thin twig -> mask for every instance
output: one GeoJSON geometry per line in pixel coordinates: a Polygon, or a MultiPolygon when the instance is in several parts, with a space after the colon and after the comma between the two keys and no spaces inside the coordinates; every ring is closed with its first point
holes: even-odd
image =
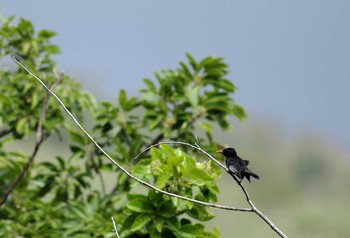
{"type": "MultiPolygon", "coordinates": [[[[38,152],[41,145],[46,138],[46,136],[43,132],[43,124],[45,120],[46,114],[48,107],[48,102],[50,94],[48,92],[43,103],[41,112],[40,117],[37,128],[36,135],[35,145],[33,149],[32,153],[23,167],[21,171],[15,178],[4,192],[0,198],[0,207],[5,203],[10,193],[14,190],[17,185],[23,178],[27,172],[30,166],[38,152]]],[[[59,77],[58,79],[55,83],[51,88],[53,91],[60,82],[62,81],[59,77]]]]}
{"type": "MultiPolygon", "coordinates": [[[[216,204],[208,203],[185,197],[162,190],[136,177],[120,165],[114,160],[110,157],[108,153],[104,151],[101,147],[93,138],[82,126],[72,114],[66,107],[57,95],[48,88],[45,83],[24,66],[13,56],[14,61],[18,64],[37,80],[44,86],[46,90],[50,92],[78,126],[85,134],[95,145],[108,159],[112,163],[125,173],[130,177],[141,184],[146,186],[159,192],[167,195],[202,205],[216,208],[221,209],[236,211],[249,212],[253,212],[263,219],[280,237],[287,238],[287,236],[272,223],[272,221],[261,212],[257,209],[251,200],[248,193],[240,182],[234,177],[235,180],[238,184],[242,190],[245,195],[248,202],[251,208],[238,208],[221,205],[216,204]]],[[[142,152],[136,156],[133,160],[137,159],[141,154],[153,147],[157,146],[161,144],[179,144],[188,146],[200,151],[228,172],[227,168],[208,153],[200,148],[197,144],[193,145],[188,143],[182,142],[159,142],[158,144],[152,145],[148,147],[142,152]]]]}
{"type": "Polygon", "coordinates": [[[114,229],[115,234],[116,232],[116,237],[119,238],[120,238],[119,234],[118,233],[116,225],[113,217],[111,217],[114,229]]]}
{"type": "Polygon", "coordinates": [[[246,199],[254,213],[256,214],[266,222],[271,228],[273,230],[281,237],[286,238],[288,237],[271,221],[266,215],[256,208],[252,201],[251,201],[250,197],[248,193],[240,182],[235,178],[236,181],[242,190],[246,197],[246,199]]]}

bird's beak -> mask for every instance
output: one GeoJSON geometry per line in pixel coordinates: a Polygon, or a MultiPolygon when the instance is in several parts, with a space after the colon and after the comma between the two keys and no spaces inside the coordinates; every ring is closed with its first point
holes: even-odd
{"type": "Polygon", "coordinates": [[[223,150],[217,150],[216,153],[218,153],[222,154],[223,152],[223,150]]]}

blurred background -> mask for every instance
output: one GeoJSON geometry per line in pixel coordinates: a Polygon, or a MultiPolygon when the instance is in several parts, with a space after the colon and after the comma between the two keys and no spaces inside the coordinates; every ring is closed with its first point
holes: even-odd
{"type": "MultiPolygon", "coordinates": [[[[230,67],[229,79],[239,88],[235,98],[246,110],[249,116],[244,126],[233,119],[233,130],[229,133],[216,132],[214,138],[220,142],[236,148],[240,156],[251,161],[250,168],[261,176],[261,180],[246,185],[256,206],[267,215],[279,228],[292,237],[346,237],[350,235],[349,221],[350,175],[350,126],[350,40],[349,21],[350,2],[346,0],[330,1],[323,0],[297,1],[237,1],[227,0],[218,2],[208,1],[104,1],[100,2],[74,1],[4,1],[0,0],[0,15],[7,17],[13,15],[31,20],[37,29],[51,29],[59,34],[52,40],[64,51],[57,59],[59,68],[67,74],[71,75],[100,100],[116,101],[120,89],[124,88],[131,95],[136,95],[143,84],[141,78],[153,78],[153,73],[164,68],[174,68],[187,51],[199,60],[208,55],[221,56],[230,67]]],[[[257,216],[251,214],[212,210],[217,216],[209,225],[219,227],[222,237],[233,237],[233,233],[241,237],[271,237],[273,233],[257,216]]],[[[246,206],[244,197],[230,177],[223,173],[219,186],[221,191],[220,203],[235,206],[246,206]]]]}

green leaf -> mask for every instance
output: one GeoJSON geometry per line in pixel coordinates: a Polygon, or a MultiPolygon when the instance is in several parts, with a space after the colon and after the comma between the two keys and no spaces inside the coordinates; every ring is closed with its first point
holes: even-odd
{"type": "Polygon", "coordinates": [[[177,212],[176,208],[171,200],[165,200],[163,199],[162,201],[158,202],[157,207],[157,213],[161,215],[163,217],[169,219],[173,217],[174,217],[177,212]]]}
{"type": "Polygon", "coordinates": [[[167,183],[168,183],[170,174],[166,172],[164,172],[160,174],[157,178],[156,187],[160,189],[163,189],[167,183]]]}
{"type": "Polygon", "coordinates": [[[230,125],[225,117],[222,117],[222,115],[218,115],[217,117],[216,115],[216,121],[218,122],[222,129],[226,129],[225,130],[230,128],[230,125]]]}
{"type": "Polygon", "coordinates": [[[207,122],[200,122],[198,123],[201,128],[207,132],[211,134],[213,131],[213,125],[211,123],[207,122]]]}
{"type": "Polygon", "coordinates": [[[204,206],[202,206],[194,204],[193,208],[185,213],[189,214],[188,215],[197,220],[202,221],[206,221],[210,220],[215,217],[215,215],[209,212],[207,208],[204,206]]]}
{"type": "Polygon", "coordinates": [[[21,18],[19,23],[18,26],[19,33],[23,36],[27,37],[31,37],[34,33],[34,28],[31,22],[28,20],[21,18]]]}
{"type": "Polygon", "coordinates": [[[221,71],[225,71],[225,70],[228,66],[227,64],[223,63],[223,60],[225,59],[218,57],[220,58],[210,58],[212,59],[208,62],[207,63],[206,68],[217,68],[223,70],[221,71]]]}
{"type": "Polygon", "coordinates": [[[148,130],[151,131],[155,129],[163,120],[164,119],[164,115],[160,114],[158,114],[157,118],[149,125],[148,130]]]}
{"type": "Polygon", "coordinates": [[[244,122],[247,117],[247,113],[246,115],[244,108],[237,104],[235,104],[233,110],[234,115],[242,122],[244,122]]]}
{"type": "Polygon", "coordinates": [[[32,99],[30,108],[32,109],[36,108],[38,104],[38,100],[39,98],[37,93],[33,93],[35,94],[32,94],[32,99]]]}
{"type": "Polygon", "coordinates": [[[192,78],[193,76],[186,64],[183,62],[181,62],[179,63],[182,69],[182,71],[186,76],[188,78],[192,78]]]}
{"type": "Polygon", "coordinates": [[[80,144],[84,144],[85,140],[85,137],[78,132],[74,131],[69,131],[70,136],[72,141],[76,142],[80,144]]]}
{"type": "Polygon", "coordinates": [[[150,90],[152,92],[156,93],[156,88],[152,81],[148,79],[143,79],[144,82],[147,86],[149,91],[150,90]]]}
{"type": "Polygon", "coordinates": [[[216,104],[220,106],[222,106],[222,104],[225,104],[230,101],[230,98],[226,95],[217,95],[213,96],[207,99],[206,102],[207,105],[212,105],[216,104]]]}
{"type": "Polygon", "coordinates": [[[204,226],[201,224],[196,224],[194,225],[190,224],[186,224],[181,227],[180,231],[177,232],[179,235],[180,236],[184,238],[201,237],[202,232],[203,234],[204,226]]]}
{"type": "Polygon", "coordinates": [[[215,77],[219,77],[227,74],[227,72],[219,68],[207,68],[209,69],[205,69],[207,70],[205,71],[208,76],[210,77],[214,76],[215,77]]]}
{"type": "Polygon", "coordinates": [[[214,234],[216,237],[220,237],[220,233],[218,227],[216,226],[214,226],[214,234]]]}
{"type": "Polygon", "coordinates": [[[39,197],[43,197],[55,187],[54,182],[55,184],[55,176],[51,175],[52,176],[48,176],[45,180],[45,182],[43,186],[38,190],[36,195],[39,197]]]}
{"type": "Polygon", "coordinates": [[[197,168],[193,168],[189,173],[192,183],[198,186],[202,186],[206,184],[208,182],[213,180],[207,173],[202,170],[197,168]]]}
{"type": "Polygon", "coordinates": [[[188,53],[185,54],[190,64],[194,70],[196,73],[198,69],[197,67],[197,64],[194,58],[188,53]]]}
{"type": "Polygon", "coordinates": [[[149,215],[145,214],[139,214],[136,218],[132,225],[131,229],[129,230],[131,231],[133,231],[131,232],[137,231],[144,227],[152,218],[149,215]]]}
{"type": "Polygon", "coordinates": [[[51,162],[42,162],[40,165],[48,169],[49,170],[53,171],[54,172],[60,171],[59,170],[58,166],[51,162]]]}
{"type": "Polygon", "coordinates": [[[70,147],[71,152],[74,153],[79,153],[84,152],[84,149],[78,146],[72,145],[70,147]]]}
{"type": "Polygon", "coordinates": [[[136,199],[147,199],[147,197],[145,195],[141,194],[137,194],[127,193],[127,195],[126,195],[128,200],[130,201],[136,199]]]}
{"type": "Polygon", "coordinates": [[[148,167],[152,161],[151,159],[142,159],[142,161],[139,161],[135,167],[133,169],[133,175],[137,177],[137,178],[141,178],[141,179],[146,175],[148,171],[147,172],[148,167]]]}
{"type": "Polygon", "coordinates": [[[150,150],[151,156],[153,160],[160,159],[162,158],[163,153],[161,152],[162,151],[154,147],[153,146],[150,150]]]}
{"type": "Polygon", "coordinates": [[[127,235],[128,234],[133,233],[130,230],[130,229],[132,226],[135,220],[138,215],[139,214],[132,214],[128,216],[123,223],[121,230],[121,234],[119,234],[123,237],[127,235]]]}
{"type": "Polygon", "coordinates": [[[199,91],[198,87],[190,87],[192,88],[187,88],[186,93],[186,95],[189,101],[192,106],[192,107],[196,107],[198,104],[198,89],[199,91]]]}
{"type": "MultiPolygon", "coordinates": [[[[215,184],[217,183],[211,182],[210,182],[206,184],[207,187],[211,193],[212,194],[214,195],[219,194],[219,190],[217,185],[215,184]]],[[[215,201],[216,199],[215,197],[215,200],[213,196],[213,198],[215,201]]]]}
{"type": "Polygon", "coordinates": [[[212,61],[212,57],[211,56],[209,56],[205,58],[199,63],[198,69],[199,67],[200,69],[207,66],[212,61]]]}
{"type": "Polygon", "coordinates": [[[155,227],[151,227],[148,229],[149,235],[149,237],[152,238],[161,238],[162,236],[162,234],[160,232],[159,233],[155,227]]]}
{"type": "Polygon", "coordinates": [[[16,125],[16,132],[20,134],[24,133],[25,132],[26,122],[27,124],[27,120],[26,118],[22,118],[20,119],[19,119],[16,125]]]}
{"type": "Polygon", "coordinates": [[[61,52],[61,51],[59,47],[54,45],[50,45],[45,47],[47,52],[51,55],[56,54],[62,53],[61,52]]]}
{"type": "Polygon", "coordinates": [[[153,221],[157,231],[160,233],[162,232],[163,226],[163,219],[158,216],[155,216],[153,219],[153,221]]]}
{"type": "Polygon", "coordinates": [[[40,30],[38,34],[38,38],[47,39],[52,37],[56,35],[56,32],[48,30],[40,30]]]}
{"type": "Polygon", "coordinates": [[[127,96],[125,90],[120,90],[119,97],[119,104],[124,110],[125,105],[127,101],[127,96]]]}
{"type": "Polygon", "coordinates": [[[56,159],[58,161],[60,168],[60,170],[65,170],[66,168],[66,164],[64,160],[61,156],[57,156],[56,159]]]}
{"type": "Polygon", "coordinates": [[[148,199],[144,198],[139,198],[131,201],[126,204],[126,207],[132,211],[140,213],[152,213],[154,212],[154,208],[148,199]]]}
{"type": "Polygon", "coordinates": [[[123,108],[125,111],[129,111],[133,109],[139,105],[140,103],[138,98],[134,97],[129,99],[128,99],[126,103],[124,104],[124,108],[123,108]]]}
{"type": "Polygon", "coordinates": [[[174,156],[175,155],[174,151],[175,150],[170,147],[170,146],[163,144],[159,146],[159,147],[163,153],[164,151],[166,155],[166,157],[174,156]]]}
{"type": "Polygon", "coordinates": [[[219,79],[221,80],[216,80],[213,82],[213,86],[214,85],[218,87],[226,90],[230,92],[234,92],[236,89],[236,88],[233,83],[228,80],[224,79],[219,79]]]}
{"type": "Polygon", "coordinates": [[[186,155],[183,156],[183,159],[182,163],[186,171],[190,171],[192,169],[196,167],[196,161],[191,157],[186,154],[186,155]]]}

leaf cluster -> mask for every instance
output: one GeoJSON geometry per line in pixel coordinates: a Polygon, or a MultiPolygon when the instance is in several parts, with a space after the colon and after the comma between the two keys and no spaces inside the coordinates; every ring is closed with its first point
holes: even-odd
{"type": "MultiPolygon", "coordinates": [[[[155,74],[156,81],[144,78],[145,88],[141,89],[141,97],[128,97],[124,89],[119,92],[118,107],[109,102],[102,103],[102,107],[96,111],[94,131],[97,139],[110,152],[113,158],[117,158],[121,164],[130,165],[132,155],[136,155],[144,148],[158,142],[163,139],[196,142],[201,141],[201,147],[210,150],[214,142],[212,137],[213,127],[216,124],[224,130],[230,129],[228,116],[234,116],[243,122],[246,117],[244,109],[236,103],[232,97],[236,89],[235,85],[226,78],[228,71],[228,66],[224,63],[222,58],[217,58],[210,56],[198,62],[187,52],[185,62],[179,62],[179,68],[164,70],[155,74]],[[197,133],[204,134],[206,138],[200,138],[197,133]]],[[[117,190],[122,192],[129,189],[129,180],[121,175],[118,179],[117,190]]],[[[97,156],[96,161],[104,167],[113,170],[112,165],[104,162],[103,158],[97,156]]]]}
{"type": "MultiPolygon", "coordinates": [[[[124,214],[122,219],[123,223],[120,230],[122,236],[137,236],[142,237],[148,233],[152,237],[218,237],[218,230],[213,233],[205,231],[203,224],[191,222],[195,220],[202,222],[212,219],[215,216],[205,207],[175,198],[171,198],[167,196],[151,190],[146,194],[128,194],[127,198],[127,202],[122,209],[124,214]]],[[[215,181],[219,175],[218,169],[212,167],[210,162],[205,162],[199,163],[191,156],[179,149],[173,149],[162,144],[159,149],[151,148],[151,157],[144,159],[133,168],[133,173],[144,180],[155,184],[157,188],[173,193],[195,199],[207,202],[217,202],[218,189],[215,181]]]]}
{"type": "MultiPolygon", "coordinates": [[[[17,24],[13,24],[14,17],[11,17],[4,21],[0,29],[0,60],[5,62],[11,60],[9,56],[15,56],[21,59],[22,62],[42,77],[47,85],[51,86],[60,78],[60,83],[55,92],[61,95],[69,109],[79,116],[84,109],[93,108],[95,105],[93,97],[86,93],[81,92],[80,85],[73,81],[68,77],[57,72],[56,63],[51,57],[60,52],[58,46],[51,44],[50,39],[55,35],[54,31],[42,30],[35,34],[33,26],[30,21],[21,18],[17,24]]],[[[47,94],[46,91],[35,82],[31,76],[20,68],[16,67],[11,69],[0,69],[0,125],[2,129],[2,134],[11,134],[13,139],[21,139],[36,130],[42,109],[42,105],[47,94]]],[[[62,128],[69,128],[69,124],[65,123],[63,113],[59,105],[52,99],[50,99],[43,127],[44,133],[49,135],[54,132],[60,134],[62,133],[62,128]]]]}

